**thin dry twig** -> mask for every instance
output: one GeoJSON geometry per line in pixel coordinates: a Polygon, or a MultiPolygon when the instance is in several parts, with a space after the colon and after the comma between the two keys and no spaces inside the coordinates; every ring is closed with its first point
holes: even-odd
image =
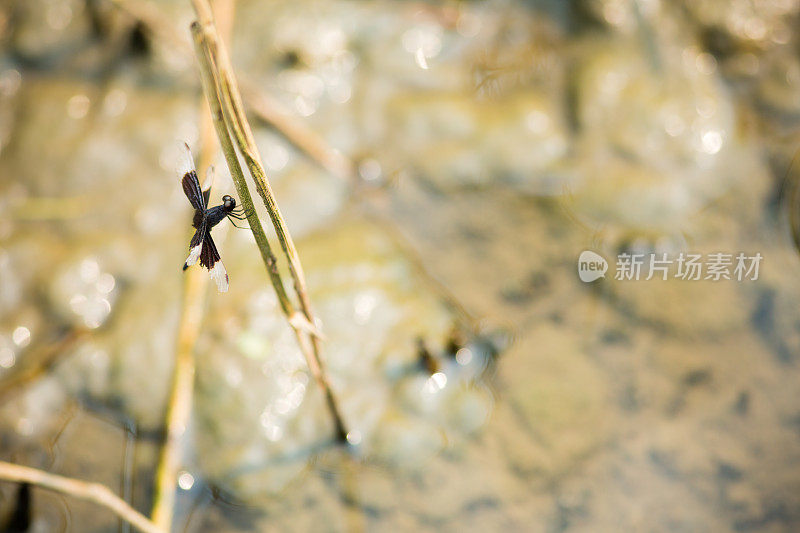
{"type": "MultiPolygon", "coordinates": [[[[165,440],[160,452],[159,462],[156,473],[155,492],[151,515],[156,525],[169,530],[173,519],[177,479],[182,457],[182,437],[190,420],[194,387],[195,364],[194,349],[202,322],[207,282],[207,278],[201,269],[192,269],[186,273],[184,297],[182,304],[182,314],[179,326],[172,386],[167,408],[165,440]]],[[[207,168],[213,160],[216,148],[213,142],[214,122],[204,105],[205,114],[201,109],[201,168],[207,168]]],[[[229,34],[233,16],[234,0],[218,1],[217,7],[224,20],[225,31],[229,34]]]]}
{"type": "MultiPolygon", "coordinates": [[[[223,152],[248,221],[249,226],[253,234],[267,269],[282,310],[287,317],[293,316],[295,312],[294,307],[287,295],[277,268],[277,261],[258,217],[236,153],[224,122],[222,111],[216,93],[215,82],[209,69],[200,68],[205,95],[212,95],[207,98],[214,126],[223,152]]],[[[196,43],[198,56],[202,62],[211,60],[206,57],[199,28],[193,27],[193,34],[196,43]]]]}
{"type": "Polygon", "coordinates": [[[151,515],[155,523],[165,530],[169,530],[172,522],[177,474],[181,461],[181,441],[190,420],[191,408],[194,385],[195,363],[193,352],[202,322],[207,281],[207,277],[201,269],[191,269],[186,272],[185,289],[177,342],[175,366],[166,417],[165,438],[160,453],[155,482],[155,491],[151,515]]]}
{"type": "Polygon", "coordinates": [[[166,530],[158,526],[133,508],[105,486],[101,484],[82,481],[49,473],[44,471],[28,467],[0,461],[0,479],[20,483],[27,483],[43,488],[56,491],[76,498],[94,503],[109,510],[139,530],[148,533],[165,533],[166,530]]]}
{"type": "MultiPolygon", "coordinates": [[[[344,441],[347,433],[321,357],[320,335],[317,331],[300,259],[267,179],[249,124],[245,115],[239,90],[227,52],[216,30],[210,6],[206,0],[191,0],[200,21],[191,27],[198,46],[198,57],[205,82],[206,95],[213,112],[220,113],[225,127],[225,133],[218,129],[221,144],[230,164],[236,157],[230,137],[234,140],[246,163],[257,190],[268,212],[292,276],[294,290],[299,302],[300,313],[291,313],[291,308],[281,303],[281,307],[294,331],[311,372],[322,389],[334,422],[337,440],[344,441]]],[[[274,256],[269,248],[260,246],[271,280],[280,300],[282,287],[274,256]]],[[[247,187],[237,161],[237,165],[230,165],[232,175],[241,194],[247,187]]],[[[255,209],[247,204],[248,194],[241,198],[245,208],[255,216],[255,209]]]]}

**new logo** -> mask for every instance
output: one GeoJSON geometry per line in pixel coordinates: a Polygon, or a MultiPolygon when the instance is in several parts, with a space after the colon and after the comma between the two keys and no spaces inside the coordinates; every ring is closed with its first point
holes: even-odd
{"type": "Polygon", "coordinates": [[[588,283],[604,277],[608,269],[608,263],[602,256],[592,251],[586,250],[581,253],[578,259],[578,274],[581,281],[588,283]]]}

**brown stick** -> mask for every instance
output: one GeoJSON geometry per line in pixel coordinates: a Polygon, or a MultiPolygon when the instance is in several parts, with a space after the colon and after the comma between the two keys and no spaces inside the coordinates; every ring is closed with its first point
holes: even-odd
{"type": "Polygon", "coordinates": [[[151,515],[154,522],[161,528],[168,531],[171,527],[174,508],[177,473],[181,463],[181,440],[189,423],[194,385],[195,365],[193,350],[202,324],[207,277],[201,269],[191,269],[186,272],[185,290],[179,327],[172,384],[166,415],[165,440],[161,448],[155,482],[155,491],[151,515]]]}
{"type": "Polygon", "coordinates": [[[101,484],[82,481],[49,473],[44,471],[28,467],[0,461],[0,479],[20,483],[27,483],[43,488],[56,491],[76,498],[94,503],[109,510],[139,530],[148,533],[165,533],[166,530],[161,528],[134,509],[105,486],[101,484]]]}
{"type": "Polygon", "coordinates": [[[247,215],[247,220],[261,254],[282,311],[287,318],[299,345],[315,377],[318,373],[311,355],[312,349],[302,327],[292,318],[297,316],[294,306],[286,293],[284,285],[277,267],[277,261],[259,220],[236,153],[225,124],[219,98],[218,85],[213,76],[215,71],[212,58],[208,55],[199,26],[193,26],[192,31],[201,65],[201,77],[218,137],[241,201],[247,215]]]}
{"type": "MultiPolygon", "coordinates": [[[[295,328],[296,336],[312,373],[325,394],[326,402],[333,418],[337,440],[344,441],[347,433],[321,357],[320,339],[316,327],[302,267],[293,241],[289,233],[268,181],[248,122],[244,112],[241,98],[227,51],[217,33],[208,0],[192,0],[199,20],[192,28],[196,39],[202,46],[202,53],[198,53],[202,68],[208,72],[203,76],[214,81],[214,94],[207,94],[210,104],[215,98],[219,104],[227,131],[226,135],[232,136],[246,163],[257,189],[268,212],[288,265],[303,316],[287,315],[291,325],[295,328]],[[304,329],[303,334],[299,333],[297,329],[304,329]]],[[[274,263],[267,263],[268,270],[273,269],[277,272],[274,263]]]]}
{"type": "Polygon", "coordinates": [[[207,56],[199,29],[193,26],[192,30],[201,66],[200,70],[203,88],[210,110],[214,127],[240,199],[244,208],[249,225],[261,254],[280,304],[282,310],[287,317],[293,316],[295,312],[294,307],[287,295],[277,268],[277,261],[258,217],[234,147],[225,124],[216,88],[216,83],[213,77],[213,67],[204,67],[211,64],[211,58],[207,56]]]}
{"type": "MultiPolygon", "coordinates": [[[[156,475],[154,500],[151,515],[158,526],[169,530],[173,520],[178,472],[181,465],[182,437],[190,420],[194,388],[195,363],[194,348],[201,327],[206,290],[207,278],[201,269],[193,269],[186,273],[185,286],[181,320],[179,327],[172,387],[166,418],[166,432],[165,441],[161,449],[156,475]]],[[[205,169],[213,161],[216,148],[213,142],[214,131],[213,118],[204,108],[201,117],[201,169],[205,169]]],[[[225,20],[225,29],[229,33],[233,18],[234,0],[218,0],[218,7],[225,20]]]]}

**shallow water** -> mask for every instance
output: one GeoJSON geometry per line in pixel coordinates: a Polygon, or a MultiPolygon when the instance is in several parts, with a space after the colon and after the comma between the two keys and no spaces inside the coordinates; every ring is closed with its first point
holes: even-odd
{"type": "MultiPolygon", "coordinates": [[[[237,1],[232,55],[238,69],[356,164],[356,184],[328,174],[275,131],[254,119],[258,145],[306,270],[311,296],[326,336],[324,355],[350,431],[348,447],[332,444],[329,414],[282,315],[249,232],[226,227],[213,230],[232,282],[227,295],[209,290],[197,357],[193,418],[185,442],[174,529],[183,531],[322,530],[793,531],[800,521],[798,376],[800,261],[790,229],[791,160],[800,142],[800,69],[793,32],[800,10],[793,2],[672,3],[600,1],[461,4],[237,1]],[[686,252],[762,255],[758,279],[710,280],[670,279],[618,280],[614,262],[621,253],[674,259],[686,252]],[[576,275],[578,255],[592,249],[611,263],[605,277],[586,284],[576,275]],[[435,362],[419,364],[423,349],[435,362]]],[[[0,88],[0,458],[107,485],[147,514],[175,350],[190,213],[174,171],[182,139],[198,150],[201,102],[193,63],[178,45],[142,33],[128,16],[103,3],[46,0],[4,5],[0,88]]],[[[119,521],[88,503],[34,489],[31,531],[117,531],[119,521]]],[[[164,26],[182,32],[192,15],[183,1],[158,4],[164,26]]],[[[16,506],[16,486],[0,482],[0,525],[16,506]]],[[[212,202],[233,189],[222,157],[212,202]]]]}

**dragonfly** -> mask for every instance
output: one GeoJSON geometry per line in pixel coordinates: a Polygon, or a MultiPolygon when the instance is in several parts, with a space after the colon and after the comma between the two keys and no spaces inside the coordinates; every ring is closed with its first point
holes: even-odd
{"type": "Polygon", "coordinates": [[[227,218],[235,225],[234,220],[246,220],[245,213],[236,207],[236,200],[229,195],[223,195],[222,204],[208,208],[212,178],[211,168],[205,184],[201,189],[191,151],[188,145],[184,143],[184,152],[181,158],[178,170],[180,175],[183,190],[194,210],[192,225],[196,230],[189,244],[189,254],[183,266],[183,271],[193,265],[199,260],[201,266],[206,268],[216,283],[219,292],[227,292],[229,284],[228,275],[215,244],[211,235],[211,229],[227,218]]]}

